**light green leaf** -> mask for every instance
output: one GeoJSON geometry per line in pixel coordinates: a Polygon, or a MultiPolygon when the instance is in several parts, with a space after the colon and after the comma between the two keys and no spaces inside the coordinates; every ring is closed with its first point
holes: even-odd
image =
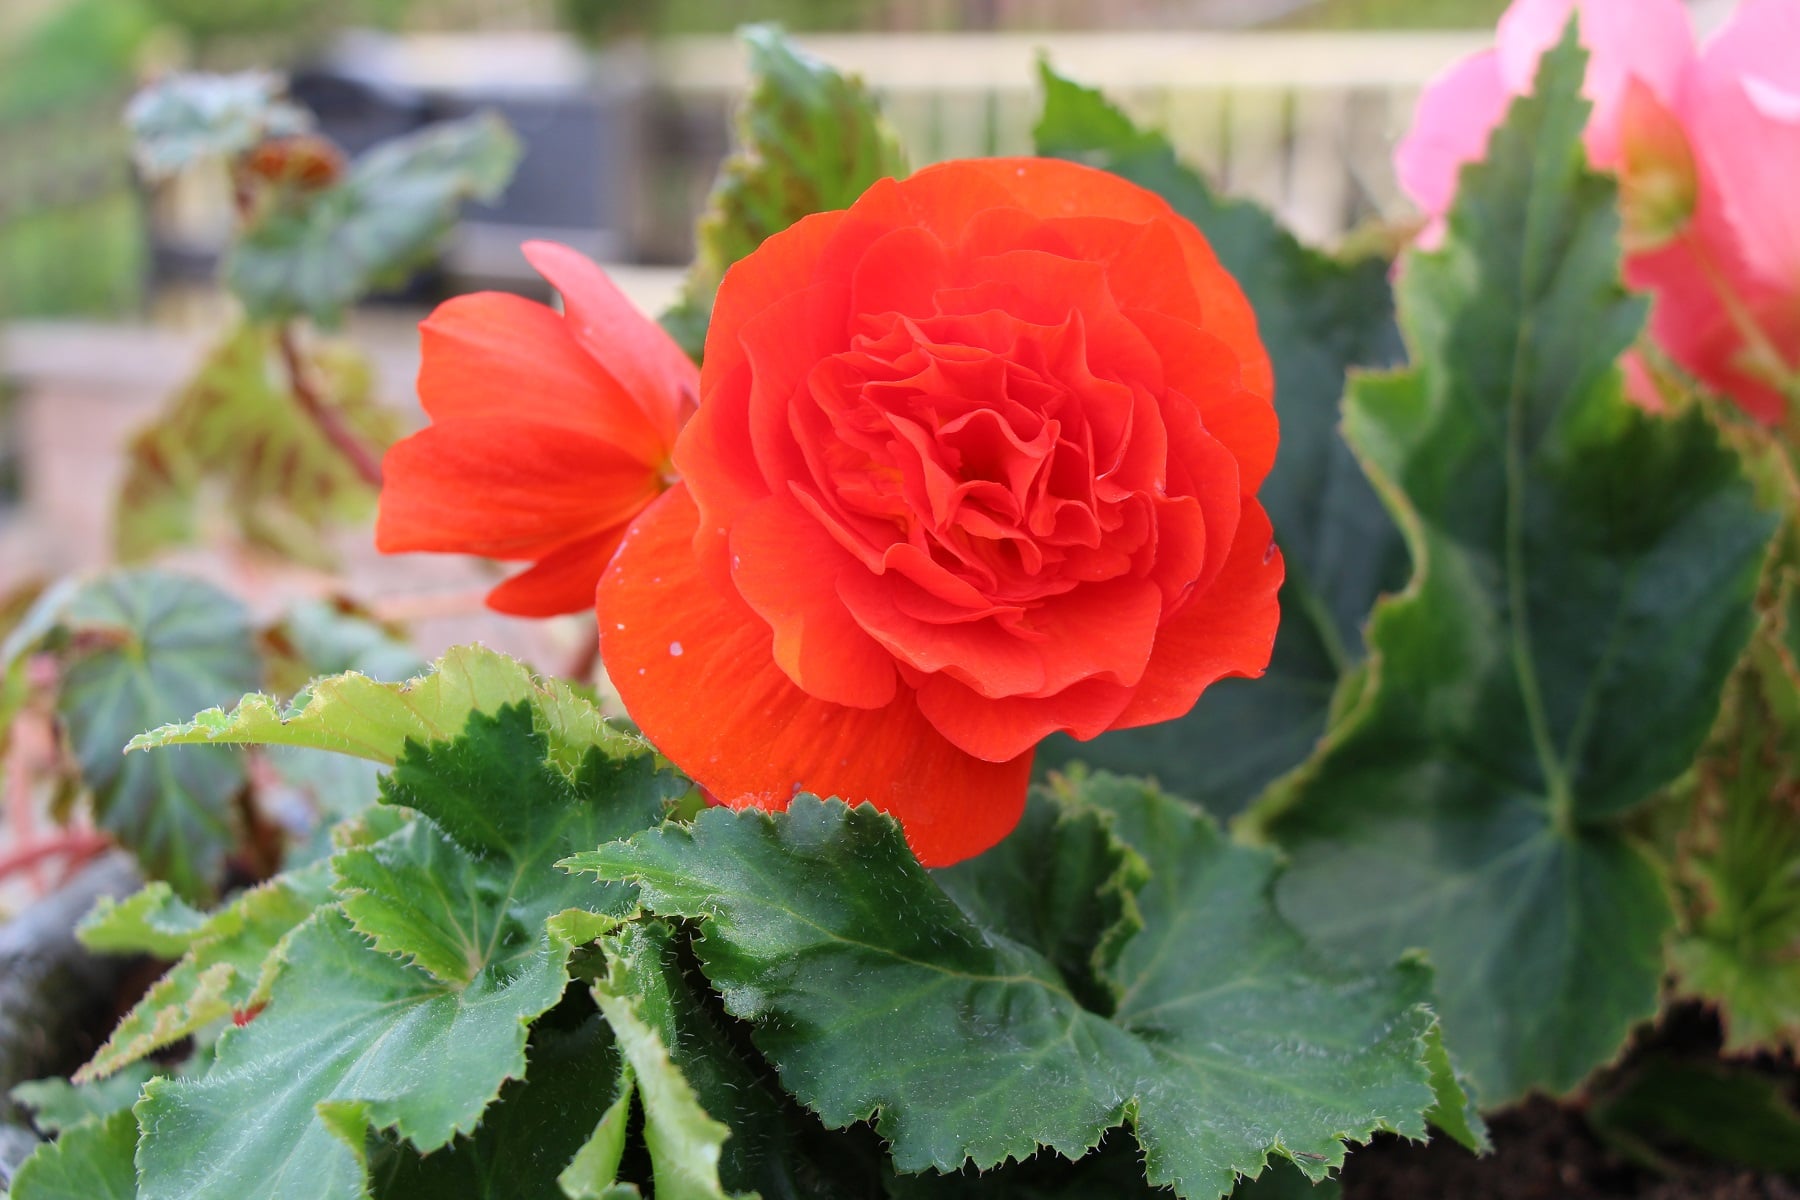
{"type": "Polygon", "coordinates": [[[602,943],[609,973],[601,985],[615,997],[629,1000],[639,1017],[649,1026],[706,1114],[730,1130],[719,1156],[719,1188],[798,1200],[832,1200],[867,1190],[874,1163],[859,1160],[842,1137],[825,1134],[814,1118],[798,1109],[773,1087],[765,1065],[747,1056],[712,997],[683,967],[675,934],[664,922],[649,920],[628,925],[602,943]]]}
{"type": "Polygon", "coordinates": [[[291,190],[247,229],[226,260],[224,280],[254,320],[268,321],[306,315],[325,325],[336,325],[348,307],[373,289],[403,282],[410,272],[431,258],[466,200],[494,201],[506,187],[519,160],[520,144],[502,119],[489,112],[441,124],[382,143],[355,161],[342,182],[323,190],[291,190]]]}
{"type": "Polygon", "coordinates": [[[539,678],[521,662],[477,645],[453,648],[426,673],[403,684],[384,683],[353,672],[316,682],[285,708],[266,694],[247,696],[230,712],[215,707],[182,724],[165,726],[132,739],[129,749],[224,743],[324,749],[389,765],[399,758],[408,740],[427,743],[452,739],[461,732],[471,712],[493,714],[506,705],[529,701],[537,729],[549,739],[551,761],[571,775],[593,746],[616,758],[645,752],[642,740],[605,726],[594,707],[563,680],[539,678]]]}
{"type": "MultiPolygon", "coordinates": [[[[564,1200],[557,1179],[609,1109],[608,1081],[621,1078],[622,1062],[607,1024],[588,1006],[590,1016],[572,1028],[559,1028],[553,1015],[533,1029],[524,1079],[508,1082],[473,1134],[459,1137],[449,1146],[425,1156],[402,1144],[387,1141],[371,1157],[372,1194],[378,1200],[564,1200]]],[[[619,1120],[617,1130],[622,1145],[624,1126],[619,1120]]]]}
{"type": "MultiPolygon", "coordinates": [[[[286,873],[239,895],[232,903],[211,916],[195,931],[177,963],[146,992],[76,1077],[79,1081],[99,1079],[236,1013],[248,1013],[267,999],[275,956],[284,939],[329,898],[328,874],[321,863],[286,873]]],[[[90,948],[128,952],[136,948],[110,916],[103,923],[85,922],[79,934],[90,948]]],[[[130,908],[138,898],[134,896],[119,908],[130,908]]]]}
{"type": "MultiPolygon", "coordinates": [[[[635,1185],[616,1183],[625,1148],[635,1089],[630,1071],[621,1064],[615,1096],[557,1181],[567,1200],[615,1200],[622,1196],[637,1196],[635,1185]]],[[[594,1080],[587,1080],[588,1089],[593,1089],[594,1080]]]]}
{"type": "Polygon", "coordinates": [[[554,762],[531,705],[523,700],[488,715],[475,711],[454,740],[407,744],[383,786],[384,803],[422,814],[419,822],[349,847],[333,859],[344,900],[308,920],[286,943],[265,1010],[246,1026],[225,1031],[212,1069],[203,1079],[151,1086],[137,1112],[147,1132],[140,1155],[145,1199],[225,1200],[253,1193],[279,1200],[350,1200],[364,1195],[363,1151],[369,1129],[390,1130],[427,1153],[472,1130],[505,1081],[522,1077],[527,1026],[562,997],[572,945],[545,929],[549,919],[573,908],[602,913],[631,907],[624,885],[596,886],[552,866],[571,852],[637,831],[660,817],[671,783],[648,752],[613,760],[594,747],[571,778],[554,762]]]}
{"type": "Polygon", "coordinates": [[[239,155],[267,138],[293,135],[311,129],[311,115],[281,98],[283,88],[280,79],[263,71],[227,75],[174,73],[134,95],[125,114],[139,168],[152,181],[168,178],[201,160],[239,155]]]}
{"type": "MultiPolygon", "coordinates": [[[[330,566],[333,560],[323,535],[333,524],[360,521],[372,511],[376,492],[298,402],[274,357],[276,332],[246,322],[227,334],[162,414],[135,433],[128,448],[126,473],[115,504],[115,550],[123,561],[137,561],[201,537],[207,524],[228,521],[245,542],[311,565],[330,566]]],[[[332,410],[343,427],[377,455],[399,434],[399,417],[374,400],[370,364],[357,352],[339,343],[321,343],[303,360],[319,404],[332,410]]]]}
{"type": "Polygon", "coordinates": [[[155,1072],[149,1064],[134,1064],[113,1077],[94,1083],[76,1084],[58,1076],[18,1084],[10,1092],[11,1100],[31,1111],[32,1122],[40,1131],[53,1134],[63,1132],[93,1118],[105,1118],[130,1109],[138,1098],[143,1085],[155,1072]]]}
{"type": "Polygon", "coordinates": [[[792,45],[774,25],[752,25],[740,31],[750,53],[753,88],[738,117],[739,150],[723,166],[697,230],[698,249],[679,303],[663,319],[664,325],[696,361],[700,356],[715,294],[726,270],[769,238],[808,214],[846,208],[879,178],[905,176],[907,164],[897,140],[859,78],[843,74],[792,45]]]}
{"type": "MultiPolygon", "coordinates": [[[[721,1149],[731,1132],[728,1126],[710,1116],[673,1060],[663,1036],[646,1016],[647,999],[668,1003],[666,991],[646,999],[641,993],[655,976],[646,974],[642,961],[629,949],[619,956],[609,947],[609,978],[595,984],[593,994],[612,1029],[633,1076],[644,1114],[643,1136],[651,1158],[657,1200],[729,1200],[719,1180],[721,1149]]],[[[649,970],[661,973],[661,948],[653,944],[637,952],[651,956],[649,970]]]]}
{"type": "Polygon", "coordinates": [[[1040,749],[1040,767],[1075,759],[1130,773],[1152,775],[1173,791],[1199,800],[1218,817],[1235,815],[1271,782],[1305,761],[1321,738],[1338,681],[1362,658],[1362,627],[1379,593],[1397,589],[1405,580],[1407,557],[1401,537],[1338,433],[1339,403],[1350,367],[1391,365],[1402,357],[1385,262],[1371,257],[1347,263],[1304,246],[1255,203],[1220,198],[1194,171],[1179,161],[1164,134],[1140,129],[1099,93],[1066,80],[1042,66],[1045,106],[1034,135],[1038,152],[1109,170],[1160,195],[1204,233],[1253,306],[1274,368],[1282,444],[1274,469],[1259,491],[1284,554],[1288,574],[1280,596],[1283,618],[1270,669],[1258,680],[1224,680],[1210,687],[1188,717],[1079,743],[1059,734],[1040,749]]]}
{"type": "Polygon", "coordinates": [[[132,1155],[138,1139],[138,1127],[129,1110],[69,1128],[56,1142],[43,1145],[21,1165],[11,1184],[10,1200],[139,1200],[132,1155]]]}
{"type": "Polygon", "coordinates": [[[146,953],[166,960],[183,956],[208,924],[209,917],[180,899],[166,883],[153,882],[120,902],[109,896],[101,896],[77,929],[78,938],[90,949],[113,953],[146,953]]]}
{"type": "Polygon", "coordinates": [[[1429,1124],[1471,1151],[1484,1155],[1492,1149],[1487,1129],[1481,1118],[1472,1089],[1458,1072],[1445,1045],[1441,1028],[1434,1028],[1428,1039],[1428,1062],[1435,1102],[1425,1115],[1429,1124]]]}
{"type": "Polygon", "coordinates": [[[1720,689],[1750,630],[1754,589],[1770,530],[1736,461],[1699,416],[1650,416],[1624,401],[1615,360],[1637,336],[1644,308],[1618,284],[1618,220],[1612,183],[1588,171],[1580,138],[1588,107],[1579,94],[1585,58],[1571,38],[1544,59],[1537,96],[1516,101],[1484,164],[1467,169],[1444,249],[1415,255],[1403,266],[1401,312],[1417,365],[1407,373],[1358,379],[1346,407],[1346,433],[1408,537],[1416,572],[1406,594],[1380,605],[1371,624],[1369,679],[1269,825],[1292,856],[1278,893],[1282,911],[1319,945],[1351,962],[1378,963],[1420,947],[1436,967],[1445,1039],[1486,1105],[1502,1104],[1534,1088],[1567,1091],[1618,1050],[1632,1024],[1654,1012],[1670,910],[1660,870],[1623,829],[1627,814],[1690,764],[1718,708],[1720,689]]]}
{"type": "Polygon", "coordinates": [[[167,880],[181,896],[208,897],[217,883],[232,836],[232,800],[246,781],[241,762],[222,749],[185,750],[155,758],[123,756],[121,750],[137,733],[255,686],[257,665],[247,612],[237,601],[209,584],[159,571],[116,571],[83,587],[62,613],[60,625],[68,646],[57,706],[84,780],[92,794],[97,822],[135,853],[149,875],[167,880]]]}
{"type": "Polygon", "coordinates": [[[1222,1197],[1240,1174],[1260,1173],[1272,1152],[1293,1157],[1314,1177],[1343,1161],[1343,1142],[1386,1128],[1421,1137],[1428,1105],[1426,972],[1414,964],[1372,975],[1343,976],[1314,960],[1268,905],[1271,857],[1224,841],[1200,813],[1141,786],[1100,776],[1082,788],[1081,799],[1112,812],[1115,831],[1150,867],[1151,880],[1138,897],[1144,930],[1126,944],[1104,980],[1121,999],[1112,1020],[1082,1007],[1056,968],[1039,952],[972,921],[912,858],[894,822],[870,809],[798,797],[783,814],[709,809],[689,827],[668,825],[571,860],[574,867],[637,882],[647,909],[705,922],[694,950],[729,1012],[754,1022],[756,1044],[780,1071],[784,1086],[834,1128],[874,1116],[901,1171],[991,1166],[1047,1147],[1078,1157],[1127,1121],[1144,1151],[1149,1180],[1186,1196],[1222,1197]]]}

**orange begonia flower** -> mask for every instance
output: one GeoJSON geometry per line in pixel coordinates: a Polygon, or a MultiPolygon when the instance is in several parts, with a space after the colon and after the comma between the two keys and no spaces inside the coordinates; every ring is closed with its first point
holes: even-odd
{"type": "MultiPolygon", "coordinates": [[[[1046,159],[993,159],[949,163],[875,185],[847,210],[807,217],[728,271],[717,298],[700,380],[701,405],[673,450],[681,480],[634,520],[597,591],[603,661],[628,710],[653,743],[724,805],[781,808],[800,791],[870,802],[898,818],[922,863],[946,865],[990,847],[1018,822],[1036,742],[1058,729],[1080,738],[1182,716],[1214,680],[1262,673],[1273,647],[1282,563],[1255,493],[1273,462],[1277,438],[1270,367],[1247,302],[1197,230],[1151,193],[1102,171],[1046,159]]],[[[510,489],[502,511],[545,537],[579,507],[565,448],[496,432],[482,456],[510,489]],[[528,496],[539,453],[555,462],[535,507],[528,496]]],[[[639,490],[596,488],[587,529],[608,528],[661,477],[650,473],[639,490]]],[[[463,474],[461,550],[505,543],[480,506],[463,474]]],[[[607,329],[594,348],[607,365],[664,344],[607,329]]],[[[540,390],[515,423],[562,399],[540,390]]],[[[642,386],[668,388],[669,376],[646,368],[642,386]]]]}
{"type": "Polygon", "coordinates": [[[595,586],[630,521],[672,482],[670,459],[677,435],[694,408],[699,372],[661,328],[638,312],[594,263],[563,246],[530,242],[526,258],[563,296],[564,313],[511,294],[477,293],[443,303],[422,325],[423,345],[418,391],[432,425],[396,444],[386,456],[375,543],[382,552],[449,551],[535,564],[492,590],[487,602],[500,612],[537,617],[586,610],[594,603],[595,586]]]}
{"type": "Polygon", "coordinates": [[[1198,232],[1153,194],[1104,172],[1050,160],[955,162],[875,185],[848,210],[807,218],[735,266],[720,289],[705,352],[701,408],[677,445],[678,485],[637,522],[599,589],[602,655],[628,710],[657,745],[725,804],[781,807],[798,790],[869,801],[899,817],[921,861],[948,864],[993,844],[1017,823],[1034,745],[1058,729],[1080,736],[1182,716],[1215,679],[1261,673],[1272,649],[1282,568],[1255,492],[1272,463],[1277,439],[1269,365],[1246,301],[1198,232]]]}

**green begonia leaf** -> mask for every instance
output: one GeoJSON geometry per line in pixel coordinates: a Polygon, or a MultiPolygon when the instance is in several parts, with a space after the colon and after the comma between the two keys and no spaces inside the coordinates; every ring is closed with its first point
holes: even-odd
{"type": "Polygon", "coordinates": [[[1718,1006],[1728,1053],[1800,1045],[1800,807],[1793,803],[1800,787],[1800,670],[1786,641],[1793,627],[1789,607],[1800,579],[1791,569],[1781,572],[1751,650],[1727,690],[1723,713],[1695,773],[1694,817],[1679,844],[1684,926],[1669,950],[1681,990],[1718,1006]]]}
{"type": "Polygon", "coordinates": [[[135,1111],[146,1132],[138,1154],[144,1200],[238,1200],[251,1195],[277,1200],[358,1200],[365,1195],[363,1148],[368,1129],[391,1127],[423,1150],[436,1149],[472,1129],[505,1080],[523,1075],[526,1025],[563,995],[567,948],[535,943],[508,961],[496,962],[470,987],[451,987],[370,947],[339,912],[328,908],[308,920],[290,940],[266,1010],[246,1026],[227,1030],[218,1043],[216,1062],[204,1078],[151,1081],[135,1111]]]}
{"type": "Polygon", "coordinates": [[[742,31],[756,82],[738,117],[739,151],[725,162],[697,231],[697,253],[679,302],[663,319],[664,325],[696,361],[700,357],[715,294],[726,270],[769,238],[808,214],[849,207],[875,180],[906,175],[906,161],[898,142],[863,84],[794,47],[774,26],[748,26],[742,31]]]}
{"type": "Polygon", "coordinates": [[[400,682],[423,673],[430,665],[408,644],[403,630],[389,627],[349,601],[311,599],[293,605],[264,636],[271,649],[271,685],[276,691],[296,692],[318,677],[353,671],[382,682],[400,682]]]}
{"type": "Polygon", "coordinates": [[[93,1083],[77,1084],[58,1076],[18,1084],[10,1092],[11,1100],[30,1110],[33,1126],[46,1133],[59,1133],[94,1118],[105,1118],[130,1109],[138,1098],[143,1085],[155,1071],[147,1064],[135,1064],[111,1077],[93,1083]]]}
{"type": "Polygon", "coordinates": [[[500,117],[486,113],[433,126],[383,143],[356,160],[342,181],[324,190],[292,189],[251,224],[227,257],[224,279],[253,319],[268,321],[303,315],[334,326],[349,306],[375,288],[399,283],[430,258],[466,200],[493,201],[511,179],[520,151],[518,141],[500,117]]]}
{"type": "Polygon", "coordinates": [[[1677,1172],[1681,1156],[1696,1155],[1743,1168],[1789,1175],[1800,1173],[1800,1114],[1783,1079],[1745,1064],[1685,1060],[1652,1054],[1633,1064],[1594,1099],[1586,1114],[1592,1128],[1623,1154],[1658,1170],[1677,1172]]]}
{"type": "MultiPolygon", "coordinates": [[[[329,898],[328,875],[322,864],[286,873],[239,895],[195,930],[174,966],[146,992],[76,1078],[82,1080],[99,1079],[232,1015],[249,1012],[267,999],[273,959],[283,940],[329,898]]],[[[136,910],[138,898],[152,891],[147,889],[110,911],[98,910],[80,930],[81,939],[91,948],[119,952],[152,948],[128,937],[118,913],[136,910]]]]}
{"type": "Polygon", "coordinates": [[[385,683],[354,672],[318,681],[285,707],[268,695],[245,696],[230,712],[214,707],[184,723],[156,729],[132,739],[130,749],[226,743],[323,749],[391,766],[410,740],[422,743],[449,740],[461,732],[472,710],[490,714],[506,705],[529,701],[537,728],[550,740],[550,759],[571,774],[592,746],[617,757],[640,753],[646,748],[639,739],[605,728],[591,704],[563,680],[540,679],[520,662],[477,645],[450,649],[427,673],[402,684],[385,683]]]}
{"type": "Polygon", "coordinates": [[[1346,433],[1408,537],[1416,574],[1406,593],[1379,606],[1369,629],[1370,676],[1270,825],[1293,859],[1278,888],[1281,910],[1320,946],[1353,962],[1380,963],[1409,948],[1424,948],[1436,968],[1445,1039],[1486,1104],[1501,1104],[1533,1088],[1566,1091],[1617,1051],[1632,1023],[1654,1012],[1671,912],[1659,868],[1625,833],[1623,818],[1690,764],[1718,708],[1720,690],[1750,631],[1753,593],[1770,531],[1738,464],[1699,415],[1647,415],[1624,400],[1615,360],[1637,336],[1645,307],[1620,288],[1618,222],[1613,184],[1587,170],[1580,136],[1589,107],[1579,94],[1585,59],[1571,38],[1543,60],[1537,95],[1515,102],[1484,163],[1466,170],[1444,249],[1413,255],[1402,267],[1401,312],[1417,365],[1407,372],[1357,380],[1346,407],[1346,433]]]}
{"type": "Polygon", "coordinates": [[[44,1144],[20,1166],[12,1182],[9,1200],[139,1200],[132,1154],[138,1140],[138,1126],[129,1109],[69,1128],[56,1142],[44,1144]]]}
{"type": "Polygon", "coordinates": [[[1065,781],[1058,780],[1060,799],[1034,788],[1020,823],[999,845],[971,860],[933,873],[933,878],[978,926],[1001,933],[1047,957],[1084,1006],[1109,1014],[1118,1000],[1108,975],[1127,941],[1143,927],[1135,896],[1149,876],[1143,859],[1111,832],[1111,818],[1072,799],[1065,781]]]}
{"type": "Polygon", "coordinates": [[[622,1063],[610,1029],[589,1005],[589,1017],[572,1029],[555,1028],[550,1016],[533,1029],[524,1079],[508,1082],[473,1134],[457,1138],[451,1145],[425,1156],[403,1144],[387,1143],[372,1156],[370,1172],[375,1200],[566,1200],[558,1179],[613,1101],[606,1082],[620,1078],[622,1063]]]}
{"type": "Polygon", "coordinates": [[[1362,627],[1379,593],[1397,589],[1405,580],[1407,558],[1401,537],[1338,433],[1339,403],[1349,368],[1392,364],[1402,355],[1385,261],[1369,258],[1347,263],[1304,246],[1268,213],[1251,202],[1222,199],[1176,155],[1164,134],[1138,128],[1100,93],[1065,80],[1045,66],[1041,71],[1046,103],[1034,136],[1039,153],[1101,167],[1154,191],[1203,232],[1254,308],[1274,368],[1282,444],[1273,471],[1259,490],[1286,561],[1281,628],[1268,672],[1259,680],[1224,680],[1210,687],[1187,718],[1103,736],[1086,745],[1058,735],[1039,751],[1044,767],[1074,758],[1116,770],[1152,775],[1172,790],[1199,800],[1221,818],[1242,810],[1272,781],[1306,760],[1323,734],[1337,682],[1362,658],[1362,627]]]}
{"type": "MultiPolygon", "coordinates": [[[[324,536],[331,525],[362,520],[372,511],[377,493],[299,404],[275,359],[274,331],[246,323],[227,333],[163,413],[134,434],[127,451],[126,473],[115,504],[114,548],[122,561],[140,561],[174,545],[195,541],[209,522],[228,521],[245,542],[312,565],[331,566],[332,557],[324,536]],[[206,485],[217,487],[215,500],[206,485]]],[[[399,418],[374,400],[370,365],[361,355],[340,344],[325,344],[308,353],[306,365],[318,403],[332,409],[341,425],[377,455],[399,434],[399,418]]]]}
{"type": "MultiPolygon", "coordinates": [[[[731,1019],[716,1010],[716,1001],[684,973],[678,957],[678,943],[668,925],[651,919],[627,926],[603,942],[609,974],[601,986],[616,1003],[629,1002],[656,1038],[708,1117],[729,1131],[718,1156],[718,1189],[802,1200],[831,1200],[867,1189],[876,1164],[862,1159],[842,1136],[824,1133],[814,1118],[797,1108],[779,1091],[766,1067],[747,1055],[725,1026],[731,1019]]],[[[699,1137],[708,1127],[694,1122],[690,1135],[699,1137]]]]}
{"type": "MultiPolygon", "coordinates": [[[[1045,1151],[1021,1163],[1010,1163],[985,1172],[969,1167],[955,1173],[890,1174],[883,1182],[887,1200],[1087,1200],[1101,1196],[1113,1200],[1168,1200],[1170,1192],[1147,1183],[1140,1155],[1128,1134],[1122,1130],[1111,1133],[1099,1148],[1075,1162],[1045,1151]]],[[[1266,1179],[1282,1168],[1278,1164],[1263,1174],[1266,1179]]]]}
{"type": "Polygon", "coordinates": [[[655,1191],[658,1200],[730,1200],[719,1179],[723,1143],[731,1136],[730,1127],[708,1114],[686,1077],[670,1056],[669,1031],[675,1025],[667,986],[661,975],[669,935],[666,929],[639,936],[619,952],[609,948],[609,976],[595,985],[592,993],[611,1027],[630,1070],[644,1114],[643,1136],[651,1159],[655,1191]]]}
{"type": "Polygon", "coordinates": [[[84,780],[92,795],[97,822],[135,853],[149,875],[167,880],[181,896],[209,897],[218,881],[232,836],[232,801],[247,780],[241,762],[222,748],[185,750],[155,758],[122,755],[121,750],[138,732],[256,686],[257,663],[246,611],[237,601],[208,584],[157,570],[113,572],[82,588],[59,616],[69,648],[56,704],[84,780]]]}
{"type": "MultiPolygon", "coordinates": [[[[333,859],[343,899],[303,923],[284,945],[266,1009],[246,1025],[223,1033],[212,1069],[201,1079],[152,1083],[136,1110],[146,1133],[139,1157],[145,1199],[232,1200],[250,1193],[275,1199],[350,1200],[364,1196],[364,1157],[370,1130],[389,1130],[427,1154],[472,1131],[505,1081],[524,1075],[527,1026],[564,995],[572,943],[546,926],[568,909],[604,914],[631,908],[625,885],[596,886],[552,866],[574,851],[630,834],[659,819],[673,783],[634,739],[605,730],[589,707],[588,753],[572,770],[558,760],[529,698],[485,713],[469,704],[461,735],[429,744],[408,741],[383,786],[383,801],[421,815],[376,840],[361,839],[333,859]]],[[[606,922],[563,920],[554,929],[600,930],[606,922]]],[[[392,685],[377,695],[406,694],[392,685]]]]}
{"type": "Polygon", "coordinates": [[[173,74],[139,92],[126,109],[126,122],[134,141],[134,154],[143,173],[152,180],[165,179],[204,159],[236,156],[267,138],[293,135],[308,130],[313,122],[305,111],[282,99],[280,79],[262,71],[228,75],[173,74]]]}
{"type": "Polygon", "coordinates": [[[114,953],[146,953],[166,960],[183,956],[209,923],[208,915],[186,904],[166,883],[153,882],[122,901],[102,895],[77,929],[80,940],[91,949],[114,953]]]}
{"type": "Polygon", "coordinates": [[[1082,798],[1111,812],[1116,833],[1149,865],[1150,882],[1138,896],[1144,929],[1124,945],[1103,980],[1120,999],[1112,1020],[1083,1007],[1044,954],[971,920],[912,858],[894,822],[871,809],[798,797],[784,814],[707,810],[690,826],[671,825],[572,859],[570,866],[639,883],[642,903],[653,912],[703,921],[695,952],[730,1013],[754,1021],[756,1046],[778,1067],[784,1086],[834,1128],[874,1116],[900,1170],[982,1168],[1032,1155],[1041,1145],[1077,1157],[1127,1122],[1144,1151],[1149,1180],[1186,1196],[1223,1196],[1241,1174],[1257,1174],[1273,1153],[1292,1157],[1315,1178],[1342,1161],[1344,1142],[1387,1128],[1420,1137],[1432,1098],[1427,1062],[1427,972],[1415,965],[1368,975],[1344,975],[1317,962],[1268,905],[1271,856],[1226,842],[1200,813],[1144,787],[1102,777],[1083,786],[1082,798]]]}

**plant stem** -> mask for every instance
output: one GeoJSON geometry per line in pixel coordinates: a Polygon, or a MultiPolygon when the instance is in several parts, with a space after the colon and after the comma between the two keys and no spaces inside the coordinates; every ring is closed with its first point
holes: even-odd
{"type": "Polygon", "coordinates": [[[584,683],[592,683],[599,657],[598,625],[596,621],[590,621],[583,641],[572,656],[569,667],[563,672],[563,676],[584,683]]]}
{"type": "Polygon", "coordinates": [[[95,831],[74,830],[16,847],[0,857],[0,879],[17,871],[32,868],[46,860],[58,857],[66,859],[71,866],[79,866],[113,845],[111,839],[95,831]]]}
{"type": "Polygon", "coordinates": [[[277,341],[292,395],[299,406],[364,481],[379,490],[383,477],[379,458],[342,420],[339,413],[323,399],[314,385],[298,347],[294,325],[284,321],[279,328],[277,341]]]}
{"type": "MultiPolygon", "coordinates": [[[[365,482],[378,490],[382,483],[381,459],[342,420],[337,411],[324,401],[309,374],[299,350],[294,322],[284,321],[278,327],[278,345],[291,394],[301,409],[365,482]]],[[[256,188],[241,158],[233,163],[231,173],[233,200],[240,235],[248,228],[256,210],[256,188]]]]}

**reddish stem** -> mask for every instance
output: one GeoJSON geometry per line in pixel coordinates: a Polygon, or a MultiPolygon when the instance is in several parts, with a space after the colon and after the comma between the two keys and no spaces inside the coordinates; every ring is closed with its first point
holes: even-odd
{"type": "Polygon", "coordinates": [[[91,830],[72,830],[51,838],[16,847],[0,857],[0,879],[15,872],[33,867],[49,859],[61,857],[73,865],[78,865],[110,848],[113,842],[104,835],[91,830]]]}
{"type": "Polygon", "coordinates": [[[343,422],[337,410],[325,402],[314,385],[298,348],[294,327],[291,323],[283,323],[278,334],[278,346],[288,378],[291,392],[300,407],[365,482],[377,489],[381,487],[383,476],[379,458],[360,437],[343,422]]]}
{"type": "MultiPolygon", "coordinates": [[[[293,322],[282,322],[279,327],[278,346],[293,397],[302,410],[365,482],[378,490],[383,482],[379,457],[343,422],[339,413],[324,401],[309,374],[298,346],[293,322]]],[[[256,209],[256,188],[245,157],[233,163],[231,174],[234,206],[241,231],[248,228],[256,209]]]]}

